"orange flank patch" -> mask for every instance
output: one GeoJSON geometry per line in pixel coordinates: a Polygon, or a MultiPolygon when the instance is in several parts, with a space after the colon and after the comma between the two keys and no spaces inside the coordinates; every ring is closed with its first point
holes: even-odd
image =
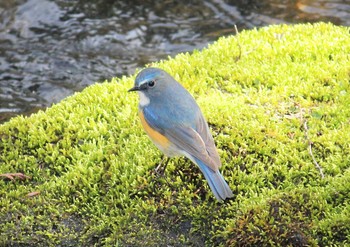
{"type": "Polygon", "coordinates": [[[151,139],[158,147],[162,147],[162,149],[166,149],[169,147],[170,143],[170,142],[167,137],[166,137],[150,127],[150,126],[147,122],[142,111],[139,111],[139,116],[143,127],[146,132],[151,139]]]}

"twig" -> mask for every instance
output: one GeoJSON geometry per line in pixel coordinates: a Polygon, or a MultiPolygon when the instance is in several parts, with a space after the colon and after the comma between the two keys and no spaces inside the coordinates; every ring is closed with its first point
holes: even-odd
{"type": "Polygon", "coordinates": [[[309,139],[308,135],[308,131],[307,120],[303,118],[302,111],[301,114],[301,120],[303,123],[303,125],[305,137],[307,141],[308,147],[308,151],[312,159],[314,164],[319,171],[320,174],[322,179],[325,177],[321,166],[318,163],[313,154],[312,147],[313,142],[309,139]]]}
{"type": "Polygon", "coordinates": [[[236,62],[241,59],[242,51],[241,46],[239,40],[239,33],[236,25],[234,25],[234,28],[236,33],[237,39],[237,43],[239,50],[239,55],[236,57],[235,62],[236,62]]]}
{"type": "Polygon", "coordinates": [[[5,174],[0,174],[0,177],[3,177],[8,179],[12,181],[16,179],[14,178],[17,178],[21,180],[31,179],[32,178],[28,176],[23,174],[24,173],[3,173],[5,174]]]}

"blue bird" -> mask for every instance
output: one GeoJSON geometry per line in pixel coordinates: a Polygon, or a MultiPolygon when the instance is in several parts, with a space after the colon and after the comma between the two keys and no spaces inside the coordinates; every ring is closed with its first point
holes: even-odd
{"type": "Polygon", "coordinates": [[[221,163],[215,144],[207,123],[199,107],[194,99],[188,91],[178,82],[166,72],[157,68],[146,68],[137,75],[134,86],[129,91],[137,91],[139,95],[139,115],[143,128],[155,145],[166,155],[170,157],[177,156],[185,156],[198,165],[217,200],[221,201],[234,196],[232,192],[219,170],[221,163]]]}

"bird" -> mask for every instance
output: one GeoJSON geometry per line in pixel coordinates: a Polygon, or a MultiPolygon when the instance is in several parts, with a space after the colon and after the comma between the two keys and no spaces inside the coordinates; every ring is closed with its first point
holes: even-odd
{"type": "Polygon", "coordinates": [[[181,156],[185,156],[198,166],[208,183],[216,199],[221,202],[227,198],[233,197],[232,191],[219,170],[221,163],[214,141],[207,122],[204,117],[200,108],[190,93],[177,81],[172,76],[162,69],[153,67],[149,67],[140,71],[135,78],[134,86],[128,92],[138,91],[139,99],[138,111],[142,126],[154,144],[168,157],[181,156]]]}

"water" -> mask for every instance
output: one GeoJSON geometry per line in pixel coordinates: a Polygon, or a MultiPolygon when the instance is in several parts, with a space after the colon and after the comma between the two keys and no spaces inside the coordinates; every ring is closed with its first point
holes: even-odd
{"type": "Polygon", "coordinates": [[[328,21],[338,25],[350,26],[350,0],[330,0],[326,1],[314,0],[297,1],[255,0],[226,1],[222,0],[151,1],[135,0],[129,1],[93,0],[0,0],[0,122],[6,121],[17,114],[29,114],[59,101],[76,91],[80,91],[87,86],[117,76],[133,74],[137,67],[141,67],[148,63],[172,56],[178,53],[203,48],[221,36],[234,34],[234,24],[239,30],[281,23],[292,23],[328,21]]]}

